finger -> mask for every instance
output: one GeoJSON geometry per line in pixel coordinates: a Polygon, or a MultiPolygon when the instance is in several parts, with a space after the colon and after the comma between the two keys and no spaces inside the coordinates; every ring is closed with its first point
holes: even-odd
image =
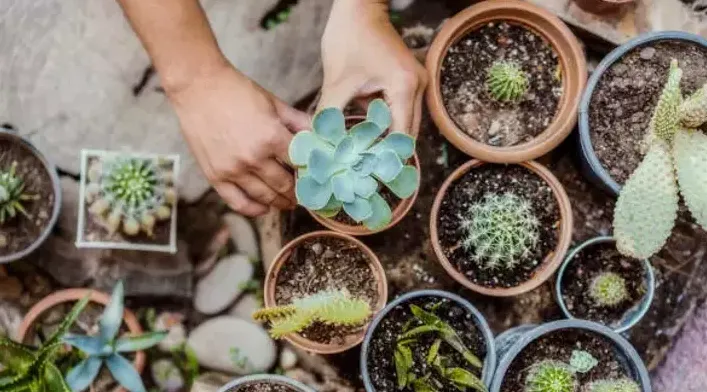
{"type": "Polygon", "coordinates": [[[392,125],[391,130],[412,134],[413,116],[417,97],[415,96],[417,90],[406,86],[392,93],[387,95],[387,100],[390,105],[392,120],[392,125]]]}
{"type": "Polygon", "coordinates": [[[285,126],[289,131],[294,133],[311,128],[311,117],[306,113],[296,109],[278,99],[275,99],[275,107],[278,115],[285,126]]]}
{"type": "Polygon", "coordinates": [[[232,183],[221,183],[214,185],[214,187],[218,193],[231,209],[243,215],[251,217],[262,215],[268,212],[268,207],[262,204],[256,202],[248,197],[242,190],[232,183]]]}
{"type": "Polygon", "coordinates": [[[422,112],[424,96],[425,91],[427,84],[426,78],[426,74],[423,74],[423,77],[418,85],[417,91],[415,93],[415,97],[416,95],[413,111],[413,119],[411,125],[410,135],[417,138],[420,132],[421,123],[422,119],[422,112]]]}
{"type": "Polygon", "coordinates": [[[343,110],[356,94],[357,87],[353,82],[353,80],[347,80],[339,83],[327,86],[328,85],[323,86],[320,100],[317,106],[317,112],[318,112],[325,108],[334,107],[343,110]]]}
{"type": "Polygon", "coordinates": [[[251,174],[246,174],[240,176],[236,181],[237,185],[242,188],[249,197],[257,202],[267,206],[271,205],[280,209],[290,209],[294,208],[294,204],[289,200],[281,195],[271,188],[261,179],[251,174]]]}
{"type": "Polygon", "coordinates": [[[288,166],[292,166],[289,157],[289,145],[294,135],[284,126],[279,126],[273,130],[274,134],[268,145],[269,147],[269,153],[276,157],[279,161],[288,166]]]}
{"type": "Polygon", "coordinates": [[[290,204],[294,205],[297,203],[294,191],[294,175],[288,171],[279,163],[273,159],[269,159],[261,164],[256,168],[258,177],[262,180],[271,188],[277,192],[282,196],[289,200],[290,204]]]}

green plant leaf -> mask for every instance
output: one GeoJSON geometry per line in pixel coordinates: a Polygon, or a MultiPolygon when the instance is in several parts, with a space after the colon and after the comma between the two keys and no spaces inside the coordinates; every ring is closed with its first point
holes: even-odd
{"type": "Polygon", "coordinates": [[[443,329],[437,326],[431,325],[423,325],[411,329],[400,336],[399,340],[411,338],[418,335],[432,332],[437,333],[443,332],[443,329]]]}
{"type": "Polygon", "coordinates": [[[338,109],[333,107],[324,109],[316,114],[313,119],[313,127],[316,134],[323,139],[335,145],[339,143],[340,140],[344,138],[346,134],[345,119],[343,113],[338,109]]]}
{"type": "Polygon", "coordinates": [[[368,149],[384,131],[374,122],[366,121],[355,125],[351,129],[349,133],[353,138],[354,144],[354,151],[358,153],[362,152],[368,149]]]}
{"type": "Polygon", "coordinates": [[[380,99],[375,99],[369,104],[367,112],[367,121],[375,123],[383,132],[390,127],[392,123],[392,115],[390,110],[388,106],[384,100],[380,99]]]}
{"type": "Polygon", "coordinates": [[[394,151],[402,160],[406,160],[412,157],[415,150],[415,139],[407,134],[400,132],[393,132],[388,135],[380,142],[371,148],[369,151],[375,153],[386,149],[394,151]]]}
{"type": "Polygon", "coordinates": [[[352,136],[345,136],[336,147],[335,151],[333,155],[335,162],[340,163],[353,163],[357,159],[358,155],[356,151],[354,151],[354,140],[352,136]]]}
{"type": "Polygon", "coordinates": [[[320,184],[326,184],[334,173],[335,164],[333,155],[318,149],[313,149],[309,157],[308,166],[307,164],[308,175],[320,184]]]}
{"type": "Polygon", "coordinates": [[[146,392],[140,376],[131,363],[126,359],[118,354],[113,354],[106,358],[105,362],[113,377],[117,382],[127,390],[131,392],[146,392]]]}
{"type": "Polygon", "coordinates": [[[362,177],[370,176],[375,168],[378,162],[378,158],[375,154],[366,152],[359,154],[360,160],[352,166],[352,168],[357,176],[362,177]]]}
{"type": "Polygon", "coordinates": [[[390,182],[395,179],[402,169],[403,165],[397,154],[392,150],[383,150],[377,154],[378,161],[373,172],[381,181],[385,183],[390,182]]]}
{"type": "Polygon", "coordinates": [[[704,230],[707,230],[707,137],[704,132],[697,130],[686,130],[682,129],[677,132],[674,140],[673,153],[677,175],[681,193],[685,202],[688,207],[693,218],[704,230]]]}
{"type": "Polygon", "coordinates": [[[43,369],[44,375],[44,381],[46,392],[72,392],[71,388],[67,384],[60,370],[52,363],[48,363],[43,369]]]}
{"type": "Polygon", "coordinates": [[[426,325],[436,326],[441,328],[445,328],[452,329],[444,321],[433,313],[427,311],[416,305],[412,304],[410,307],[411,313],[421,322],[426,325]]]}
{"type": "Polygon", "coordinates": [[[326,218],[330,218],[336,216],[341,210],[344,202],[339,201],[332,195],[329,201],[325,207],[319,210],[315,211],[317,214],[326,218]]]}
{"type": "Polygon", "coordinates": [[[408,346],[404,345],[398,344],[394,352],[394,362],[396,371],[397,383],[399,389],[405,388],[408,384],[408,378],[409,372],[412,367],[414,362],[412,352],[408,346]]]}
{"type": "Polygon", "coordinates": [[[360,222],[367,219],[371,217],[373,213],[371,204],[368,200],[358,197],[351,203],[344,203],[343,206],[344,211],[356,222],[360,222]]]}
{"type": "Polygon", "coordinates": [[[10,370],[15,373],[20,373],[26,370],[33,362],[36,358],[36,356],[32,349],[27,346],[15,342],[5,337],[0,336],[0,364],[1,364],[10,370]]]}
{"type": "Polygon", "coordinates": [[[319,210],[327,205],[333,193],[331,183],[321,184],[319,183],[311,177],[307,176],[308,177],[300,177],[296,183],[296,196],[299,204],[311,210],[319,210]]]}
{"type": "Polygon", "coordinates": [[[120,338],[115,342],[115,352],[132,352],[144,350],[153,347],[165,339],[168,333],[167,331],[157,331],[155,332],[146,333],[138,336],[132,336],[120,338]]]}
{"type": "Polygon", "coordinates": [[[332,188],[335,198],[340,201],[344,203],[353,203],[355,199],[354,187],[354,183],[355,179],[349,172],[345,172],[336,175],[332,177],[332,188]]]}
{"type": "Polygon", "coordinates": [[[313,312],[298,312],[273,321],[271,322],[269,331],[271,336],[276,339],[279,339],[291,333],[299,332],[311,324],[314,318],[313,312]]]}
{"type": "Polygon", "coordinates": [[[366,227],[371,230],[375,230],[382,229],[390,223],[392,219],[392,212],[388,204],[379,193],[373,193],[368,199],[370,203],[372,214],[365,220],[363,222],[366,227]]]}
{"type": "Polygon", "coordinates": [[[412,380],[412,384],[414,392],[438,392],[438,391],[435,387],[430,384],[428,379],[424,378],[420,378],[413,381],[412,380]]]}
{"type": "Polygon", "coordinates": [[[297,166],[306,166],[308,163],[309,157],[313,149],[319,149],[329,153],[334,153],[334,147],[323,139],[319,138],[317,135],[310,131],[302,131],[295,134],[288,148],[288,153],[291,163],[297,166]]]}
{"type": "Polygon", "coordinates": [[[365,199],[369,199],[378,189],[378,184],[376,180],[370,176],[362,177],[354,176],[350,176],[353,184],[354,193],[359,196],[365,199]]]}
{"type": "Polygon", "coordinates": [[[100,337],[103,342],[112,342],[115,338],[119,330],[122,323],[124,308],[124,287],[122,281],[118,281],[115,286],[112,293],[110,302],[106,307],[99,321],[100,337]]]}
{"type": "Polygon", "coordinates": [[[69,371],[66,377],[66,381],[70,387],[75,392],[79,392],[87,389],[97,376],[103,362],[101,358],[97,357],[89,357],[78,364],[69,371]]]}
{"type": "Polygon", "coordinates": [[[426,363],[430,364],[434,363],[438,356],[440,345],[441,347],[442,340],[440,339],[436,339],[433,343],[428,352],[428,354],[426,358],[426,363]]]}
{"type": "Polygon", "coordinates": [[[78,302],[77,302],[56,331],[44,342],[44,346],[49,346],[53,345],[58,342],[63,335],[67,332],[70,327],[75,321],[86,306],[90,300],[90,296],[88,294],[87,296],[78,302]]]}
{"type": "Polygon", "coordinates": [[[420,179],[419,177],[419,173],[416,167],[408,165],[403,167],[399,174],[391,182],[384,183],[398,198],[405,199],[412,196],[418,188],[420,179]]]}
{"type": "Polygon", "coordinates": [[[444,376],[448,379],[455,384],[466,387],[469,387],[476,390],[480,392],[487,392],[487,388],[479,378],[472,373],[462,368],[454,367],[456,368],[446,369],[444,376]]]}
{"type": "Polygon", "coordinates": [[[100,337],[96,336],[89,336],[67,333],[62,339],[63,342],[72,346],[80,350],[89,355],[96,355],[101,354],[102,350],[105,345],[110,343],[106,341],[102,341],[100,337]]]}

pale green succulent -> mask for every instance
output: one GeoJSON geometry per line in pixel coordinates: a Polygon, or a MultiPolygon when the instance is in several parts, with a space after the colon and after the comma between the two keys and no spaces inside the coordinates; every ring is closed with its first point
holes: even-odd
{"type": "Polygon", "coordinates": [[[682,71],[678,66],[677,60],[672,60],[668,79],[656,108],[650,125],[649,146],[646,156],[624,185],[617,202],[614,214],[614,235],[617,241],[617,249],[626,256],[642,259],[648,258],[660,250],[670,235],[676,219],[679,199],[678,188],[695,221],[707,230],[707,135],[697,128],[707,121],[707,84],[684,101],[680,89],[682,71]]]}
{"type": "Polygon", "coordinates": [[[18,212],[26,216],[28,215],[24,206],[25,202],[32,200],[36,200],[38,196],[29,194],[24,192],[25,186],[23,179],[16,172],[18,162],[14,161],[7,170],[0,170],[0,226],[17,215],[18,212]]]}
{"type": "Polygon", "coordinates": [[[494,99],[505,102],[512,101],[517,101],[521,99],[528,89],[529,83],[527,74],[523,71],[519,65],[513,62],[500,60],[493,63],[493,65],[489,68],[486,82],[488,91],[494,99]]]}
{"type": "Polygon", "coordinates": [[[463,232],[463,247],[473,251],[475,261],[484,268],[496,268],[500,266],[511,268],[532,251],[539,238],[539,222],[535,215],[529,202],[511,193],[506,193],[501,195],[490,193],[484,196],[479,202],[472,204],[466,215],[459,215],[463,232]]]}
{"type": "Polygon", "coordinates": [[[575,372],[573,368],[562,361],[546,360],[532,366],[526,378],[524,392],[576,392],[578,384],[575,376],[575,372]]]}
{"type": "Polygon", "coordinates": [[[585,388],[585,392],[640,392],[641,390],[640,386],[633,380],[628,378],[621,378],[623,379],[611,380],[600,380],[592,382],[585,388]]]}
{"type": "Polygon", "coordinates": [[[625,279],[616,273],[612,272],[604,272],[594,277],[590,284],[589,291],[589,295],[597,305],[607,307],[612,307],[620,304],[628,298],[628,292],[625,279]]]}
{"type": "Polygon", "coordinates": [[[337,108],[327,108],[316,114],[313,120],[313,131],[303,131],[296,134],[289,147],[289,156],[292,163],[298,167],[298,176],[296,184],[296,194],[298,203],[324,217],[333,217],[343,209],[353,220],[373,230],[385,227],[392,220],[392,213],[389,205],[378,192],[380,181],[401,200],[412,196],[419,186],[419,172],[415,166],[403,164],[414,154],[415,140],[408,135],[400,132],[392,132],[379,141],[392,122],[390,110],[383,100],[377,98],[369,105],[366,121],[359,123],[347,131],[343,113],[337,108]]]}
{"type": "Polygon", "coordinates": [[[598,364],[598,360],[590,353],[586,351],[582,350],[573,350],[570,361],[570,366],[574,372],[579,373],[586,373],[592,370],[598,364]]]}

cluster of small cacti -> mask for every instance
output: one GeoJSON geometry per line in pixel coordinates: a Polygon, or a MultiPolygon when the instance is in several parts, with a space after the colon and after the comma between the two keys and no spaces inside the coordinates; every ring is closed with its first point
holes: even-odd
{"type": "Polygon", "coordinates": [[[628,298],[628,292],[625,279],[616,273],[612,272],[603,272],[594,277],[589,286],[589,295],[597,305],[607,307],[612,307],[620,304],[628,298]]]}
{"type": "Polygon", "coordinates": [[[18,211],[27,217],[27,213],[23,203],[31,200],[35,200],[39,197],[36,195],[31,195],[24,192],[25,186],[23,179],[16,174],[17,162],[13,161],[10,167],[6,170],[0,170],[0,225],[15,217],[18,211]]]}
{"type": "Polygon", "coordinates": [[[696,222],[707,230],[707,135],[697,128],[707,122],[707,84],[687,99],[683,99],[680,84],[682,72],[676,59],[671,64],[667,82],[662,93],[650,123],[649,144],[646,156],[624,185],[619,196],[614,213],[614,235],[617,240],[617,248],[624,255],[641,259],[650,257],[660,250],[672,232],[678,209],[678,189],[696,222]]]}
{"type": "Polygon", "coordinates": [[[156,222],[170,219],[177,199],[171,167],[167,167],[171,162],[162,162],[156,159],[130,158],[116,156],[93,161],[88,170],[88,181],[85,192],[85,200],[90,204],[89,212],[113,234],[121,228],[125,235],[134,236],[142,232],[152,237],[156,222]]]}
{"type": "Polygon", "coordinates": [[[363,325],[371,313],[370,305],[365,300],[354,298],[345,290],[326,290],[301,298],[295,299],[291,304],[266,308],[256,311],[253,315],[254,319],[263,322],[268,322],[270,326],[269,331],[272,337],[279,339],[288,334],[299,332],[317,322],[334,325],[345,326],[352,326],[363,325]]]}
{"type": "Polygon", "coordinates": [[[473,251],[474,259],[484,268],[496,268],[500,266],[511,268],[532,251],[539,238],[539,223],[529,202],[511,193],[499,194],[487,194],[478,202],[472,204],[466,215],[460,215],[461,225],[464,234],[463,245],[466,249],[473,251]]]}
{"type": "Polygon", "coordinates": [[[626,378],[611,380],[600,380],[592,382],[586,387],[584,392],[640,392],[641,390],[640,386],[633,380],[626,378]]]}
{"type": "Polygon", "coordinates": [[[488,71],[486,83],[488,91],[493,98],[499,101],[506,102],[514,102],[521,99],[528,89],[529,85],[528,75],[523,71],[519,65],[513,62],[500,60],[493,63],[488,71]]]}

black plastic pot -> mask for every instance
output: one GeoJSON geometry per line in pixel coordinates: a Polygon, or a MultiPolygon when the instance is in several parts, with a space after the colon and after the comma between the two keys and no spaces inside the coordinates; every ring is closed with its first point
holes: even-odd
{"type": "Polygon", "coordinates": [[[642,360],[631,344],[623,337],[609,328],[594,322],[582,320],[563,320],[547,323],[539,326],[525,325],[514,328],[498,336],[496,344],[498,348],[499,365],[496,371],[489,392],[499,392],[508,368],[522,350],[532,342],[542,336],[555,331],[569,329],[578,329],[592,332],[600,335],[612,343],[626,371],[641,387],[641,392],[652,392],[649,374],[642,360]]]}
{"type": "Polygon", "coordinates": [[[12,143],[20,144],[26,147],[42,162],[44,167],[51,179],[53,187],[54,197],[54,205],[50,219],[40,236],[28,247],[18,252],[0,257],[0,264],[12,262],[23,258],[31,253],[39,247],[47,238],[57,221],[61,207],[62,199],[59,179],[56,168],[34,145],[24,138],[18,135],[14,129],[4,127],[0,127],[0,140],[8,140],[12,143]]]}
{"type": "Polygon", "coordinates": [[[493,334],[488,325],[485,318],[470,302],[459,296],[445,291],[435,290],[420,290],[407,293],[401,296],[390,303],[380,312],[376,316],[368,328],[362,347],[360,359],[360,365],[363,382],[367,392],[377,392],[373,386],[368,371],[368,354],[371,341],[374,332],[381,321],[392,309],[412,299],[422,297],[439,297],[448,299],[457,303],[464,307],[473,315],[475,324],[482,334],[486,345],[487,352],[486,356],[483,360],[484,364],[482,371],[482,380],[487,387],[490,383],[496,366],[496,349],[493,334]]]}
{"type": "Polygon", "coordinates": [[[278,375],[261,374],[252,375],[238,378],[221,387],[218,392],[226,392],[235,390],[239,387],[244,387],[250,384],[259,383],[268,383],[268,384],[285,386],[289,387],[299,392],[315,392],[314,390],[297,381],[290,378],[278,375]]]}
{"type": "Polygon", "coordinates": [[[695,43],[707,47],[707,39],[688,33],[676,31],[665,31],[644,34],[622,45],[611,52],[602,60],[590,77],[580,103],[579,112],[578,154],[582,172],[588,180],[605,191],[614,196],[618,195],[621,186],[611,177],[609,173],[601,164],[593,148],[590,135],[589,114],[589,106],[595,89],[602,76],[613,64],[628,52],[639,46],[652,42],[664,40],[681,40],[695,43]]]}

